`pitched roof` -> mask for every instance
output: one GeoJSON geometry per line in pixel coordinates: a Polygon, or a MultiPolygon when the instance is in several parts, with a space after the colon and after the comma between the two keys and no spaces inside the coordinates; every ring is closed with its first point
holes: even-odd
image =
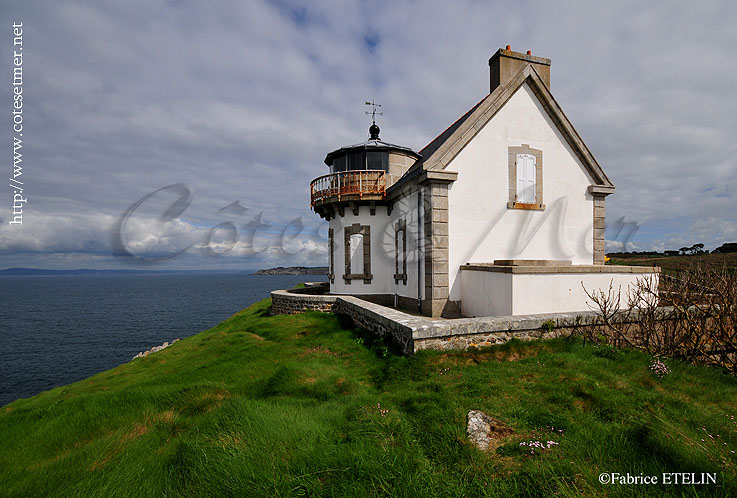
{"type": "Polygon", "coordinates": [[[526,82],[542,105],[548,115],[593,179],[601,192],[612,193],[614,186],[581,138],[552,95],[550,91],[532,65],[527,65],[504,85],[498,87],[420,151],[421,158],[390,188],[398,187],[426,170],[444,170],[452,160],[515,93],[526,82]]]}
{"type": "Polygon", "coordinates": [[[421,158],[418,162],[423,162],[425,158],[430,157],[452,134],[460,126],[461,126],[477,107],[482,103],[484,99],[482,99],[467,112],[445,130],[419,152],[421,158]]]}

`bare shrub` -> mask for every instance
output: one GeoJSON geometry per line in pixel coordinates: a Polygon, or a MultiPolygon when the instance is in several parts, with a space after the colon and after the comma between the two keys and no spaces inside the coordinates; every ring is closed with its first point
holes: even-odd
{"type": "Polygon", "coordinates": [[[650,276],[641,278],[624,296],[620,288],[615,289],[611,282],[608,290],[585,291],[592,303],[591,309],[596,313],[596,317],[576,331],[586,339],[609,344],[615,347],[626,347],[646,352],[654,356],[671,356],[693,363],[717,365],[737,374],[737,274],[724,268],[702,265],[698,265],[672,275],[663,274],[660,278],[650,276]]]}

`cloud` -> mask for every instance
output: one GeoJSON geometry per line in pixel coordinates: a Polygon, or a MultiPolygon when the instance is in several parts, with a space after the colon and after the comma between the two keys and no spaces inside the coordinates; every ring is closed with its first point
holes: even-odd
{"type": "MultiPolygon", "coordinates": [[[[67,263],[47,255],[71,253],[73,264],[102,264],[98,256],[114,265],[109,228],[130,205],[157,189],[182,182],[192,190],[193,200],[179,221],[153,236],[130,239],[143,251],[165,251],[188,244],[222,222],[247,223],[219,210],[238,200],[251,219],[261,211],[277,233],[297,217],[317,227],[321,222],[309,209],[309,181],[327,171],[322,159],[333,149],[365,139],[368,122],[362,102],[373,99],[383,104],[382,139],[419,150],[488,92],[488,57],[504,44],[552,59],[552,92],[618,189],[607,201],[608,223],[624,218],[642,225],[631,243],[669,248],[669,240],[700,241],[711,247],[736,237],[732,220],[737,207],[737,142],[736,64],[737,31],[717,28],[737,22],[737,5],[721,2],[674,2],[646,4],[632,2],[525,2],[510,4],[465,0],[457,2],[303,2],[288,0],[207,3],[180,1],[156,2],[135,0],[128,2],[17,2],[5,9],[7,16],[24,21],[27,135],[24,139],[24,172],[29,200],[23,230],[0,229],[0,267],[22,260],[32,266],[67,263]]],[[[187,254],[187,264],[205,267],[232,262],[227,257],[211,258],[198,241],[187,254]]],[[[0,72],[8,74],[10,57],[0,57],[0,72]]],[[[268,256],[289,261],[298,257],[275,251],[268,256]]],[[[10,137],[9,121],[0,122],[0,133],[10,137]]],[[[0,215],[8,225],[8,195],[0,215]]],[[[239,241],[230,252],[246,251],[239,241]]]]}
{"type": "Polygon", "coordinates": [[[305,264],[321,264],[326,257],[325,228],[316,224],[307,225],[298,218],[285,225],[269,222],[267,218],[241,216],[240,221],[226,221],[210,226],[202,226],[179,218],[163,219],[158,216],[133,216],[126,218],[95,214],[62,213],[58,215],[29,215],[21,230],[5,225],[0,228],[0,257],[10,266],[18,266],[20,261],[62,261],[66,264],[83,265],[86,258],[99,265],[104,263],[106,267],[125,267],[142,264],[157,265],[171,265],[177,268],[186,268],[194,262],[203,267],[231,267],[237,264],[257,265],[262,263],[277,264],[284,261],[305,264]],[[75,256],[64,259],[59,255],[75,256]]]}

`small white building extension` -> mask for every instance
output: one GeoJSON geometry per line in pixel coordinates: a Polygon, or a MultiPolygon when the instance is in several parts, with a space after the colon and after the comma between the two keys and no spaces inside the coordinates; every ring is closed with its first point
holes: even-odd
{"type": "Polygon", "coordinates": [[[625,294],[638,278],[649,277],[656,286],[658,269],[604,265],[605,199],[615,188],[550,93],[550,59],[514,52],[508,47],[498,51],[489,59],[491,92],[419,152],[381,141],[375,122],[369,130],[370,138],[365,142],[335,150],[324,159],[331,172],[311,182],[312,209],[329,222],[329,281],[332,294],[352,294],[383,305],[395,306],[434,317],[517,315],[590,310],[586,291],[607,290],[611,284],[625,294]]]}

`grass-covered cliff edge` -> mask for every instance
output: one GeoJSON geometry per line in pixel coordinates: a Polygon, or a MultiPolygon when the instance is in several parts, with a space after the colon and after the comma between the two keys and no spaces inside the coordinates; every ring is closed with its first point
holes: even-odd
{"type": "Polygon", "coordinates": [[[164,350],[87,379],[0,407],[0,496],[530,496],[737,495],[737,380],[714,369],[688,366],[666,360],[671,372],[661,378],[647,369],[652,359],[642,354],[592,346],[569,340],[511,344],[490,350],[462,353],[421,352],[413,357],[400,357],[334,315],[313,313],[291,316],[269,316],[269,299],[256,304],[211,329],[181,341],[164,350]],[[659,476],[664,472],[716,472],[718,485],[608,485],[598,482],[600,472],[659,476]],[[467,412],[476,408],[503,421],[513,432],[485,454],[471,445],[465,433],[467,412]],[[551,448],[539,451],[519,444],[538,440],[551,448]]]}

